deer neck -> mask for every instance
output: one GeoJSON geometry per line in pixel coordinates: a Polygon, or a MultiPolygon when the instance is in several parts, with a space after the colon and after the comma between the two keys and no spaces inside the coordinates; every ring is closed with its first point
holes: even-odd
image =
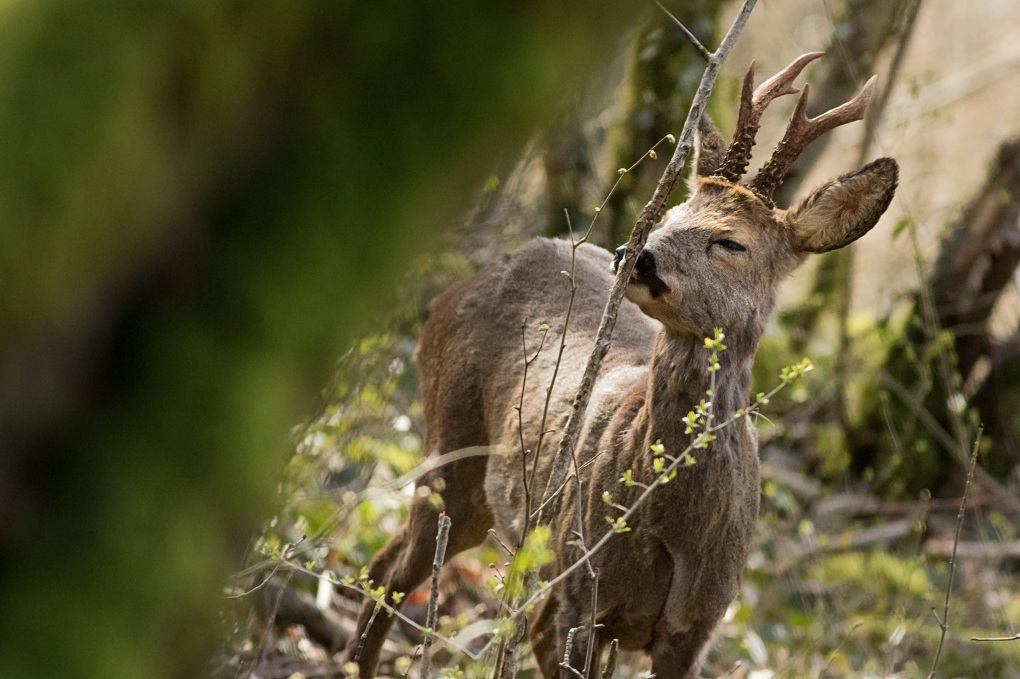
{"type": "Polygon", "coordinates": [[[702,400],[711,401],[715,424],[720,424],[735,411],[748,405],[755,342],[726,336],[727,350],[719,353],[719,369],[715,372],[714,389],[708,363],[710,354],[703,340],[682,338],[662,331],[656,337],[645,406],[648,425],[644,442],[646,446],[659,441],[669,450],[684,450],[694,437],[686,432],[686,424],[682,421],[702,400]]]}

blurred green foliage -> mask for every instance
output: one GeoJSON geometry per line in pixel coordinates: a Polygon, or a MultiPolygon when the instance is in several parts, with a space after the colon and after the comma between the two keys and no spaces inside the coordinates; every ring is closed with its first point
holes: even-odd
{"type": "Polygon", "coordinates": [[[162,1],[86,3],[42,0],[0,6],[0,319],[0,495],[0,609],[5,613],[0,666],[5,677],[190,677],[202,674],[224,574],[238,556],[282,463],[289,428],[308,408],[341,346],[366,328],[414,253],[461,210],[491,169],[555,108],[574,81],[600,64],[632,8],[620,2],[431,3],[162,1]]]}

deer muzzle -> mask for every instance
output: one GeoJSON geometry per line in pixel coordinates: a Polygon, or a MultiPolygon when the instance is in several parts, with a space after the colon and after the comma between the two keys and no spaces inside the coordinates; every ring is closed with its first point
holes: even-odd
{"type": "MultiPolygon", "coordinates": [[[[656,274],[656,262],[654,254],[646,248],[640,252],[635,263],[635,267],[629,285],[642,285],[646,287],[650,296],[655,299],[669,290],[665,282],[656,274]]],[[[614,272],[618,272],[625,253],[625,246],[620,246],[615,252],[613,267],[614,272]]]]}

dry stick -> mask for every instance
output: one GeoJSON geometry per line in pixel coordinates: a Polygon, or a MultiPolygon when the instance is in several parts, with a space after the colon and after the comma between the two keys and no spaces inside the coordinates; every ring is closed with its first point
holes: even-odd
{"type": "Polygon", "coordinates": [[[943,649],[949,626],[949,615],[952,587],[955,573],[956,559],[956,548],[960,539],[970,484],[974,475],[979,447],[983,431],[983,426],[979,426],[972,450],[968,472],[958,514],[953,553],[950,559],[949,580],[947,585],[942,618],[940,619],[933,606],[932,612],[939,624],[941,631],[940,638],[933,663],[928,679],[934,679],[943,649]]]}
{"type": "Polygon", "coordinates": [[[1020,633],[1019,633],[1009,637],[972,637],[970,641],[981,642],[1002,642],[1015,641],[1020,640],[1020,633]]]}
{"type": "Polygon", "coordinates": [[[613,675],[615,672],[617,662],[619,641],[615,638],[611,641],[605,668],[602,673],[602,679],[612,679],[613,675]]]}
{"type": "Polygon", "coordinates": [[[417,656],[421,651],[421,646],[415,647],[415,649],[410,659],[410,663],[408,663],[408,667],[404,674],[404,679],[408,679],[411,669],[411,664],[413,663],[417,656]]]}
{"type": "MultiPolygon", "coordinates": [[[[597,628],[601,626],[597,624],[597,607],[598,595],[599,573],[599,569],[594,569],[592,576],[593,582],[590,606],[591,610],[588,633],[588,644],[586,658],[583,673],[585,679],[589,679],[597,636],[597,628]]],[[[590,562],[589,564],[589,570],[591,570],[590,562]]]]}
{"type": "MultiPolygon", "coordinates": [[[[670,139],[673,144],[672,135],[666,135],[639,159],[628,167],[619,169],[617,178],[595,213],[585,232],[580,239],[574,240],[572,225],[568,213],[564,212],[571,237],[571,266],[566,275],[570,283],[570,293],[560,338],[560,345],[549,386],[546,389],[546,395],[531,476],[529,480],[526,497],[530,498],[536,476],[537,465],[546,433],[551,433],[546,428],[551,399],[552,390],[555,385],[566,346],[566,334],[570,323],[573,305],[577,290],[575,275],[577,249],[589,239],[600,216],[619,187],[624,177],[631,172],[648,157],[664,142],[670,139]]],[[[562,486],[552,496],[546,497],[538,509],[533,512],[528,503],[525,528],[522,533],[530,531],[531,523],[557,495],[562,486]]],[[[581,492],[580,481],[578,481],[578,497],[581,492]]],[[[579,525],[581,522],[581,508],[579,504],[579,525]]],[[[575,469],[577,468],[576,459],[572,459],[575,469]]],[[[583,543],[583,525],[580,536],[583,543]]]]}
{"type": "Polygon", "coordinates": [[[570,665],[570,657],[573,650],[573,646],[579,627],[574,627],[568,630],[565,648],[564,656],[559,666],[561,669],[561,677],[565,674],[571,674],[575,675],[581,679],[586,679],[577,670],[570,665]]]}
{"type": "MultiPolygon", "coordinates": [[[[740,10],[716,51],[711,54],[673,154],[663,173],[650,200],[644,208],[631,234],[597,333],[595,344],[584,373],[551,469],[544,495],[543,508],[548,507],[546,502],[562,485],[574,453],[595,380],[609,347],[619,308],[622,302],[625,288],[632,275],[637,256],[644,246],[651,228],[661,219],[667,201],[674,188],[692,147],[695,130],[703,114],[722,64],[746,23],[757,0],[744,0],[740,10]]],[[[516,653],[526,630],[526,619],[519,615],[514,630],[504,648],[501,667],[497,673],[500,679],[512,679],[516,673],[516,653]]],[[[538,587],[537,571],[532,570],[526,577],[526,588],[532,598],[538,587]]],[[[544,509],[539,512],[537,525],[547,523],[544,509]]]]}
{"type": "MultiPolygon", "coordinates": [[[[525,495],[525,517],[530,516],[531,498],[531,485],[528,478],[527,456],[528,452],[524,438],[523,411],[529,368],[536,360],[544,347],[548,333],[548,326],[543,326],[541,340],[538,348],[530,359],[528,358],[526,333],[527,323],[527,317],[521,327],[522,352],[524,357],[523,374],[518,406],[516,406],[518,422],[518,432],[522,466],[522,483],[525,495]]],[[[522,547],[525,535],[527,531],[526,526],[522,533],[515,551],[519,551],[522,547]]],[[[541,433],[534,455],[536,463],[541,448],[541,433]]],[[[572,288],[571,301],[571,307],[573,300],[573,290],[572,288]]],[[[552,385],[547,392],[551,393],[552,385]]],[[[559,357],[556,364],[558,370],[559,357]]],[[[549,399],[547,394],[547,408],[549,399]]],[[[544,415],[542,428],[544,429],[544,415]]]]}
{"type": "Polygon", "coordinates": [[[426,626],[426,632],[422,649],[422,659],[420,675],[423,679],[429,679],[431,667],[431,649],[434,637],[433,633],[437,624],[437,615],[440,573],[444,562],[451,522],[450,518],[444,512],[439,515],[435,555],[432,570],[430,598],[427,611],[426,626]]]}

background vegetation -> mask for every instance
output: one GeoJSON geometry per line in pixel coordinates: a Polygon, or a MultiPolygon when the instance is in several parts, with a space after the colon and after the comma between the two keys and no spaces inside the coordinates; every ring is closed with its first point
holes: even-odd
{"type": "MultiPolygon", "coordinates": [[[[334,655],[359,601],[357,573],[404,517],[408,486],[391,483],[418,465],[422,423],[413,350],[418,324],[433,292],[535,233],[563,233],[565,208],[575,224],[586,221],[621,168],[679,125],[703,65],[662,14],[613,3],[526,3],[473,9],[452,1],[395,7],[385,3],[106,2],[101,6],[46,0],[0,5],[0,126],[4,152],[0,161],[0,564],[0,675],[14,677],[322,676],[340,671],[334,655]],[[334,593],[320,586],[322,572],[356,581],[334,593]],[[313,395],[335,367],[337,376],[316,408],[313,395]],[[250,566],[228,581],[225,574],[243,560],[250,566]]],[[[903,169],[897,202],[851,256],[833,256],[792,280],[758,358],[757,380],[770,387],[781,367],[809,355],[817,370],[771,403],[760,429],[765,472],[761,529],[742,591],[708,656],[707,676],[925,676],[936,654],[958,508],[977,421],[987,424],[959,547],[950,623],[938,676],[1014,677],[1020,664],[1020,641],[978,642],[970,637],[1011,637],[1020,632],[1017,407],[1016,265],[1019,258],[1017,124],[1004,112],[1020,106],[1020,54],[1010,33],[1020,13],[1007,1],[970,4],[805,1],[758,6],[711,104],[722,129],[731,127],[738,78],[752,56],[766,73],[808,50],[829,49],[811,77],[813,93],[839,98],[874,71],[889,90],[866,135],[849,128],[799,167],[800,188],[850,168],[856,156],[894,155],[903,169]]],[[[448,566],[440,601],[441,631],[474,653],[484,645],[496,614],[492,590],[504,558],[491,545],[448,566]]],[[[608,246],[622,240],[663,160],[642,164],[607,208],[597,238],[608,246]]],[[[710,46],[733,7],[709,0],[669,7],[710,46]]],[[[386,671],[405,675],[422,640],[419,628],[401,621],[384,660],[386,671]]],[[[486,662],[439,644],[433,668],[482,676],[486,662]]],[[[405,615],[422,625],[427,593],[409,593],[405,615]]],[[[783,120],[773,111],[758,148],[769,149],[783,120]]],[[[638,658],[624,658],[623,675],[644,670],[638,658]]]]}

